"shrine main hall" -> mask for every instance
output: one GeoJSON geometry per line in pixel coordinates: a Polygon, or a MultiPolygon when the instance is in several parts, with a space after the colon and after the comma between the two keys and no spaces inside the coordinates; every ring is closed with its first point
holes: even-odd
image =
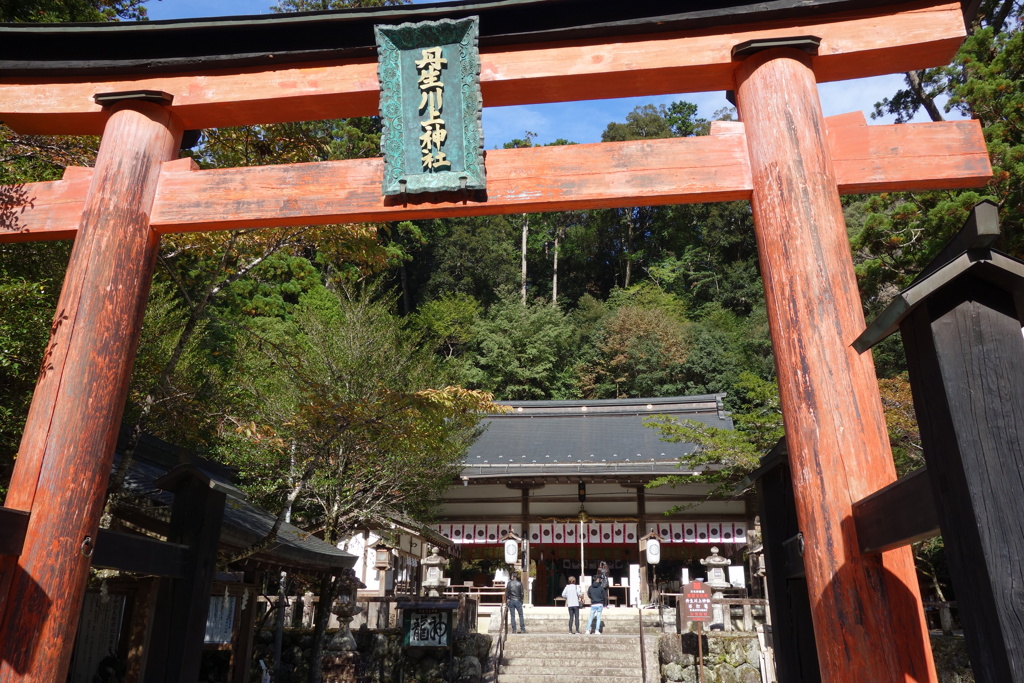
{"type": "MultiPolygon", "coordinates": [[[[592,576],[601,560],[607,562],[618,604],[634,604],[639,593],[640,538],[654,532],[661,539],[662,559],[649,578],[670,587],[685,576],[704,576],[701,562],[715,545],[740,570],[756,508],[749,494],[730,498],[709,496],[712,486],[703,480],[700,468],[687,467],[686,458],[696,449],[692,443],[663,441],[659,430],[644,423],[661,415],[729,430],[733,422],[723,405],[724,393],[694,396],[578,401],[502,401],[511,411],[487,417],[484,432],[467,454],[460,481],[448,491],[442,510],[442,522],[434,528],[459,546],[461,582],[491,580],[504,567],[502,541],[509,532],[528,542],[524,547],[534,576],[532,600],[535,605],[552,605],[569,576],[579,577],[582,561],[585,576],[592,576]],[[648,488],[649,482],[666,475],[682,475],[685,483],[648,488]]],[[[742,582],[744,574],[734,570],[735,581],[742,582]]]]}

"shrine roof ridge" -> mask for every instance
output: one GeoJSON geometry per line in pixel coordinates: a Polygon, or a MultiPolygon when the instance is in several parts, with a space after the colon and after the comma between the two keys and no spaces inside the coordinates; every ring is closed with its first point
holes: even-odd
{"type": "Polygon", "coordinates": [[[538,417],[566,417],[611,416],[616,415],[629,416],[717,412],[721,418],[725,416],[723,403],[726,393],[700,395],[647,398],[595,399],[567,400],[540,400],[500,401],[496,403],[513,409],[509,412],[488,416],[488,419],[527,418],[538,417]]]}
{"type": "Polygon", "coordinates": [[[483,420],[484,431],[470,448],[464,460],[464,468],[485,467],[493,469],[506,467],[555,472],[578,467],[593,466],[602,471],[611,467],[625,470],[647,471],[656,463],[676,462],[695,451],[695,443],[662,441],[658,430],[645,425],[646,419],[664,415],[723,429],[733,429],[732,419],[723,406],[724,393],[697,396],[563,401],[510,401],[502,403],[513,408],[512,412],[488,416],[483,420]]]}
{"type": "MultiPolygon", "coordinates": [[[[682,3],[677,0],[641,0],[629,3],[596,3],[591,0],[463,0],[459,2],[414,5],[396,9],[389,7],[231,17],[130,22],[43,24],[0,24],[0,72],[4,75],[74,75],[187,71],[372,57],[376,54],[372,25],[480,16],[480,48],[497,46],[712,29],[750,23],[785,20],[856,11],[921,4],[899,0],[772,0],[768,2],[721,0],[682,3]]],[[[960,0],[965,17],[972,17],[980,0],[960,0]]]]}

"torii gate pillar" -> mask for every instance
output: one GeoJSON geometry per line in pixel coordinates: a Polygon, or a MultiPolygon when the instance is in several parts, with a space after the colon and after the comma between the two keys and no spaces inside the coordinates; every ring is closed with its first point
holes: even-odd
{"type": "Polygon", "coordinates": [[[936,681],[910,547],[870,557],[859,553],[852,516],[852,503],[896,480],[872,359],[849,346],[865,327],[836,179],[809,54],[789,47],[760,51],[742,62],[736,74],[736,105],[745,127],[753,182],[752,204],[791,464],[798,518],[805,543],[804,560],[822,679],[831,683],[862,681],[936,681]]]}
{"type": "Polygon", "coordinates": [[[9,591],[0,596],[17,602],[17,608],[3,610],[0,631],[0,681],[64,681],[67,672],[89,570],[92,543],[96,536],[160,238],[149,224],[162,162],[177,157],[181,133],[167,106],[139,100],[125,100],[114,105],[105,129],[40,376],[32,402],[6,504],[15,509],[32,511],[25,539],[9,591]]]}

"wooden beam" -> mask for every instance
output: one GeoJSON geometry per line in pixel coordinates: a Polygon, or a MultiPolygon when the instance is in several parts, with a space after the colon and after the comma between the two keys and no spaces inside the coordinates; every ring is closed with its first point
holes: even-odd
{"type": "Polygon", "coordinates": [[[0,507],[0,556],[17,556],[21,554],[22,548],[29,519],[29,513],[24,511],[0,507]]]}
{"type": "Polygon", "coordinates": [[[185,564],[189,548],[185,545],[167,542],[136,534],[128,534],[100,528],[92,563],[93,567],[105,567],[140,574],[173,578],[183,578],[185,574],[185,564]]]}
{"type": "MultiPolygon", "coordinates": [[[[519,497],[493,496],[495,497],[465,498],[446,498],[445,505],[457,505],[474,504],[478,505],[507,503],[512,504],[518,502],[519,497]]],[[[665,494],[653,494],[648,491],[645,496],[648,501],[693,502],[707,501],[707,495],[665,494]]],[[[631,503],[636,501],[636,495],[627,495],[595,494],[588,491],[587,498],[588,503],[598,502],[607,503],[631,503]]],[[[570,503],[574,505],[578,503],[577,493],[573,490],[572,494],[531,496],[531,503],[570,503]]]]}
{"type": "Polygon", "coordinates": [[[853,504],[853,515],[859,544],[862,553],[879,553],[939,535],[939,518],[926,468],[921,468],[853,504]]]}
{"type": "MultiPolygon", "coordinates": [[[[165,163],[151,223],[161,233],[205,230],[371,221],[381,222],[455,216],[673,204],[750,199],[752,188],[743,123],[715,122],[711,136],[487,151],[488,189],[486,199],[468,195],[457,200],[433,201],[416,196],[384,198],[381,194],[382,160],[369,159],[198,171],[190,158],[165,163]],[[291,188],[304,187],[297,196],[291,188]]],[[[833,155],[840,193],[880,192],[911,187],[951,189],[984,185],[992,174],[980,125],[976,120],[868,127],[861,113],[826,118],[830,151],[833,155]]],[[[12,200],[0,214],[0,242],[72,238],[76,232],[91,169],[70,169],[61,181],[14,186],[7,194],[12,200]]]]}
{"type": "MultiPolygon", "coordinates": [[[[481,87],[485,106],[494,106],[728,90],[734,87],[731,47],[746,41],[811,34],[821,39],[820,50],[812,65],[819,82],[888,74],[949,63],[966,34],[960,4],[924,0],[895,7],[887,6],[821,16],[663,34],[623,37],[612,42],[604,39],[482,48],[481,87]]],[[[379,86],[375,60],[364,59],[268,67],[256,67],[144,77],[123,76],[105,80],[73,78],[9,77],[0,79],[0,120],[19,132],[37,134],[98,134],[108,114],[91,99],[96,93],[154,89],[174,95],[173,111],[187,129],[372,115],[377,114],[379,86]]]]}
{"type": "Polygon", "coordinates": [[[41,241],[73,238],[77,233],[93,173],[93,168],[70,167],[65,170],[62,180],[0,186],[0,242],[21,241],[41,241]]]}

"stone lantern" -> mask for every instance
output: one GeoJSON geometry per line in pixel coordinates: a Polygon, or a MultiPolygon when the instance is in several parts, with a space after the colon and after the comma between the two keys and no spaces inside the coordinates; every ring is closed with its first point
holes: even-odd
{"type": "Polygon", "coordinates": [[[443,576],[443,572],[448,563],[447,559],[440,557],[437,547],[431,546],[430,551],[430,555],[422,561],[423,573],[423,579],[422,584],[426,597],[441,597],[444,590],[448,585],[448,580],[443,576]]]}
{"type": "Polygon", "coordinates": [[[356,604],[357,598],[357,592],[360,587],[365,587],[356,577],[353,569],[346,569],[337,579],[337,597],[331,610],[337,617],[339,621],[339,629],[325,648],[330,651],[339,652],[355,651],[356,647],[356,642],[350,630],[350,622],[355,615],[360,613],[364,610],[356,604]]]}
{"type": "MultiPolygon", "coordinates": [[[[708,575],[706,583],[713,591],[713,599],[720,599],[724,597],[723,590],[732,587],[727,578],[726,567],[731,565],[731,561],[720,556],[718,547],[712,547],[710,556],[699,561],[706,567],[708,575]]],[[[728,612],[720,602],[713,602],[711,628],[724,629],[726,616],[728,612]]]]}
{"type": "Polygon", "coordinates": [[[345,569],[337,580],[338,596],[330,611],[337,616],[340,624],[339,630],[325,646],[321,661],[322,679],[325,683],[345,683],[356,680],[358,658],[356,641],[350,630],[350,622],[354,616],[363,610],[356,604],[358,588],[365,587],[357,578],[353,569],[345,569]]]}

